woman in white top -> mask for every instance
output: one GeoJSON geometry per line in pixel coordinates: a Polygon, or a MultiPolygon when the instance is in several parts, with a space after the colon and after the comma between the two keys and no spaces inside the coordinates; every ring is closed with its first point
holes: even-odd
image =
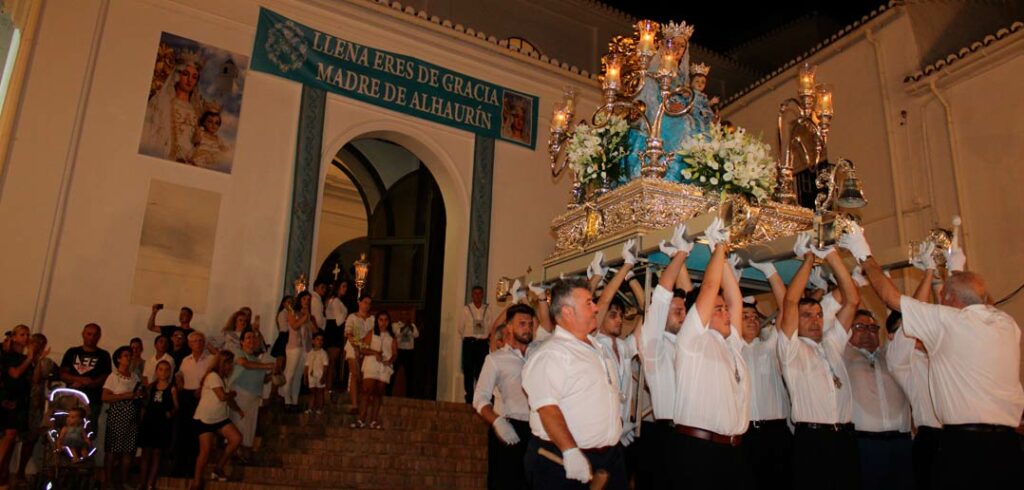
{"type": "Polygon", "coordinates": [[[130,346],[120,346],[112,356],[115,368],[105,381],[102,393],[102,400],[107,406],[105,443],[107,464],[105,466],[107,481],[114,482],[115,467],[119,469],[120,484],[125,484],[132,460],[137,448],[139,402],[142,397],[142,388],[139,378],[131,369],[132,352],[130,346]]]}
{"type": "Polygon", "coordinates": [[[364,356],[362,366],[363,377],[361,402],[359,406],[359,416],[356,422],[352,424],[352,428],[362,428],[364,424],[363,419],[370,418],[369,427],[373,429],[383,429],[379,417],[384,390],[393,372],[393,362],[397,354],[397,345],[390,333],[391,316],[385,311],[380,311],[375,316],[376,320],[374,328],[367,333],[363,339],[361,351],[364,356]]]}
{"type": "Polygon", "coordinates": [[[348,311],[341,299],[348,291],[348,282],[341,282],[338,286],[336,293],[331,296],[326,305],[326,324],[324,328],[324,348],[327,353],[329,363],[324,382],[328,391],[333,390],[335,377],[338,373],[339,361],[345,342],[344,332],[345,320],[348,315],[348,311]]]}
{"type": "Polygon", "coordinates": [[[357,312],[347,316],[344,331],[346,342],[344,351],[350,374],[348,390],[349,390],[353,414],[358,406],[358,398],[357,394],[359,390],[361,377],[360,368],[361,352],[357,346],[368,332],[372,330],[374,318],[371,314],[372,298],[367,295],[359,299],[357,312]]]}
{"type": "Polygon", "coordinates": [[[221,350],[212,361],[200,384],[200,398],[194,415],[195,425],[199,434],[199,452],[196,462],[194,480],[190,488],[199,489],[203,484],[203,474],[219,433],[226,439],[227,445],[210,476],[210,480],[226,481],[224,467],[238,448],[242,440],[241,434],[229,417],[231,409],[241,417],[246,415],[235,401],[236,392],[227,390],[226,385],[234,366],[234,354],[227,350],[221,350]]]}
{"type": "Polygon", "coordinates": [[[277,335],[271,348],[271,356],[275,357],[276,367],[275,372],[279,373],[283,372],[285,366],[286,350],[290,329],[288,325],[288,314],[292,307],[293,300],[292,296],[287,295],[281,300],[276,319],[277,335]]]}
{"type": "Polygon", "coordinates": [[[286,353],[286,359],[284,373],[285,385],[281,387],[281,394],[284,398],[287,411],[298,412],[298,400],[302,379],[305,354],[311,345],[309,339],[316,327],[312,316],[310,307],[312,298],[308,291],[304,291],[297,295],[293,308],[289,310],[288,317],[289,336],[285,347],[286,353]]]}

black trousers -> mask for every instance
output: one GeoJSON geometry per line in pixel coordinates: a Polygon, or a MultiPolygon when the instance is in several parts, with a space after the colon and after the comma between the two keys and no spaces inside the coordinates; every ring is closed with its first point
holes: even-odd
{"type": "Polygon", "coordinates": [[[793,476],[793,435],[790,430],[785,419],[752,422],[743,438],[742,446],[745,451],[746,460],[750,466],[755,487],[762,489],[781,488],[791,488],[793,476]]]}
{"type": "Polygon", "coordinates": [[[471,404],[475,385],[489,350],[489,345],[486,339],[466,338],[463,339],[462,350],[462,369],[464,377],[465,401],[467,404],[471,404]]]}
{"type": "Polygon", "coordinates": [[[912,449],[913,443],[909,433],[875,433],[858,431],[857,435],[864,489],[879,490],[910,490],[914,488],[912,449]]]}
{"type": "Polygon", "coordinates": [[[196,461],[198,454],[198,432],[193,417],[198,404],[198,400],[193,391],[181,389],[178,396],[179,408],[176,415],[173,448],[174,446],[174,474],[180,476],[190,476],[194,475],[196,461]]]}
{"type": "Polygon", "coordinates": [[[673,430],[669,452],[669,465],[663,469],[671,474],[671,488],[679,490],[706,489],[725,490],[732,489],[745,490],[753,487],[753,480],[747,463],[742,445],[734,446],[714,442],[678,433],[673,430]]]}
{"type": "MultiPolygon", "coordinates": [[[[532,490],[588,490],[590,485],[566,478],[564,467],[539,454],[538,449],[544,448],[556,455],[561,456],[561,451],[552,443],[533,436],[529,442],[524,460],[527,476],[527,483],[532,490]]],[[[599,470],[607,471],[609,478],[603,490],[626,490],[628,486],[626,475],[623,446],[618,444],[602,452],[585,450],[583,451],[591,466],[592,473],[596,474],[599,470]]]]}
{"type": "Polygon", "coordinates": [[[532,436],[528,422],[508,418],[521,442],[514,445],[506,445],[496,434],[493,427],[488,431],[488,463],[487,486],[488,490],[523,490],[527,488],[524,464],[524,458],[528,444],[532,436]]]}
{"type": "Polygon", "coordinates": [[[670,472],[666,470],[669,466],[668,450],[670,439],[674,433],[672,420],[661,420],[663,421],[651,422],[645,421],[641,423],[640,437],[634,441],[631,447],[635,446],[638,454],[638,459],[636,467],[635,480],[637,490],[665,490],[671,488],[670,472]]]}
{"type": "Polygon", "coordinates": [[[860,462],[856,437],[852,431],[835,431],[823,429],[811,429],[797,425],[794,437],[794,488],[813,490],[860,490],[862,486],[860,462]]]}
{"type": "Polygon", "coordinates": [[[984,428],[946,425],[941,431],[939,447],[935,461],[935,478],[932,483],[935,488],[953,489],[958,488],[1024,488],[1024,469],[1021,464],[1021,449],[1017,434],[1012,428],[991,426],[984,428]]]}
{"type": "Polygon", "coordinates": [[[916,488],[920,490],[927,490],[932,488],[932,478],[934,470],[934,461],[938,450],[941,432],[942,429],[925,426],[918,426],[916,435],[913,440],[912,451],[912,455],[915,484],[916,488]]]}

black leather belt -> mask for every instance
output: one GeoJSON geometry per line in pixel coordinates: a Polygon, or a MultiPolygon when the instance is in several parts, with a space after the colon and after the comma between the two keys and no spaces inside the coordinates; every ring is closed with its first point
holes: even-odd
{"type": "Polygon", "coordinates": [[[674,428],[675,424],[673,419],[658,419],[654,422],[658,425],[666,426],[672,428],[674,428]]]}
{"type": "Polygon", "coordinates": [[[856,435],[863,438],[881,440],[910,439],[910,432],[890,431],[880,431],[876,432],[868,431],[856,431],[856,435]]]}
{"type": "Polygon", "coordinates": [[[797,429],[803,429],[819,431],[840,432],[852,432],[855,426],[851,423],[839,423],[829,424],[817,423],[797,422],[794,424],[797,429]]]}
{"type": "Polygon", "coordinates": [[[586,454],[604,454],[613,449],[616,446],[603,446],[605,447],[589,448],[581,448],[581,451],[586,454]]]}
{"type": "Polygon", "coordinates": [[[1007,426],[992,424],[953,424],[951,425],[944,425],[943,430],[958,431],[985,432],[992,433],[1009,432],[1014,432],[1015,428],[1007,426]]]}
{"type": "Polygon", "coordinates": [[[756,429],[771,427],[776,426],[786,426],[787,423],[786,419],[772,419],[768,420],[750,421],[750,427],[756,429]]]}
{"type": "Polygon", "coordinates": [[[699,428],[676,424],[675,429],[679,434],[733,447],[741,445],[742,440],[742,435],[725,435],[699,428]]]}

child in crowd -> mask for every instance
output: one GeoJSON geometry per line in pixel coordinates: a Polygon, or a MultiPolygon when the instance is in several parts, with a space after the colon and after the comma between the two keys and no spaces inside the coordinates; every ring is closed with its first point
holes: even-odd
{"type": "Polygon", "coordinates": [[[61,430],[57,440],[57,445],[60,450],[67,453],[71,458],[74,463],[82,460],[87,457],[91,449],[91,443],[84,433],[84,422],[86,413],[82,408],[76,407],[68,410],[65,420],[65,423],[61,430]]]}
{"type": "Polygon", "coordinates": [[[140,430],[139,445],[142,449],[142,456],[140,476],[140,488],[149,489],[154,489],[162,450],[169,448],[172,436],[174,415],[178,408],[177,389],[171,378],[173,369],[170,360],[161,360],[156,365],[154,372],[154,380],[146,389],[146,395],[140,430]]]}
{"type": "Polygon", "coordinates": [[[312,349],[306,356],[305,363],[305,372],[307,383],[311,393],[309,407],[306,412],[309,413],[321,414],[325,403],[325,376],[326,370],[329,364],[329,359],[327,354],[323,347],[325,337],[322,332],[318,332],[313,336],[312,349]]]}

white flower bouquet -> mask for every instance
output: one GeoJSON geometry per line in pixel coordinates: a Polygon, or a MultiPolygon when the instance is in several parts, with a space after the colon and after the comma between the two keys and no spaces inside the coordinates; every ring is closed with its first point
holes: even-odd
{"type": "Polygon", "coordinates": [[[734,131],[727,130],[718,124],[713,124],[710,131],[706,134],[693,136],[683,141],[677,153],[688,166],[682,172],[683,178],[698,186],[723,192],[743,194],[758,202],[769,198],[774,187],[776,179],[776,163],[771,154],[770,146],[749,134],[742,128],[738,128],[734,131]]]}
{"type": "Polygon", "coordinates": [[[568,162],[578,181],[585,186],[592,183],[606,186],[618,178],[619,170],[619,161],[629,152],[626,143],[629,127],[628,121],[621,117],[613,114],[605,125],[599,127],[583,124],[577,126],[566,148],[568,162]]]}

